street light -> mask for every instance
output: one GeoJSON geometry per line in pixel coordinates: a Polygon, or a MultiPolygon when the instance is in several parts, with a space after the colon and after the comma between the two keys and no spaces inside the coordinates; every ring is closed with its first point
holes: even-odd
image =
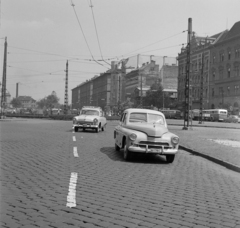
{"type": "Polygon", "coordinates": [[[168,56],[164,56],[163,59],[162,73],[162,85],[163,89],[162,87],[163,91],[162,89],[163,97],[163,111],[164,109],[164,89],[163,80],[164,76],[164,72],[165,58],[168,56]]]}

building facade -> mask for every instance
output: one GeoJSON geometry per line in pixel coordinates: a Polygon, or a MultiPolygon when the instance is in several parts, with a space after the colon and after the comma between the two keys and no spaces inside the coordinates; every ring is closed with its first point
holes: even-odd
{"type": "Polygon", "coordinates": [[[72,108],[75,109],[80,109],[84,106],[99,106],[103,109],[105,109],[108,105],[109,107],[110,99],[110,95],[111,77],[111,73],[107,72],[100,75],[101,76],[96,76],[91,79],[84,82],[72,89],[72,108]]]}
{"type": "MultiPolygon", "coordinates": [[[[237,22],[229,31],[225,31],[210,37],[198,37],[193,34],[191,38],[190,68],[189,78],[190,82],[190,109],[199,109],[202,100],[203,109],[220,108],[224,108],[230,111],[233,110],[237,111],[239,106],[240,96],[239,88],[240,84],[239,68],[240,56],[240,30],[240,22],[237,22]]],[[[187,52],[184,46],[178,56],[179,67],[178,78],[178,95],[179,109],[183,108],[183,103],[185,100],[185,88],[186,72],[187,52]]]]}
{"type": "Polygon", "coordinates": [[[142,64],[142,66],[137,69],[130,72],[126,74],[125,79],[125,96],[128,97],[132,97],[132,99],[135,94],[140,94],[140,96],[145,96],[147,90],[149,90],[151,86],[155,83],[159,82],[161,80],[160,78],[159,65],[155,64],[155,61],[152,60],[150,63],[146,63],[142,64]],[[139,92],[140,93],[136,93],[136,88],[139,92]]]}
{"type": "Polygon", "coordinates": [[[30,108],[28,109],[36,108],[36,99],[35,101],[32,97],[28,96],[18,96],[18,101],[19,99],[22,105],[22,108],[30,108]]]}
{"type": "Polygon", "coordinates": [[[228,31],[224,32],[220,40],[214,44],[210,46],[211,57],[210,66],[210,80],[209,84],[210,94],[210,108],[225,108],[235,113],[239,113],[240,103],[240,21],[235,23],[232,28],[228,31]]]}

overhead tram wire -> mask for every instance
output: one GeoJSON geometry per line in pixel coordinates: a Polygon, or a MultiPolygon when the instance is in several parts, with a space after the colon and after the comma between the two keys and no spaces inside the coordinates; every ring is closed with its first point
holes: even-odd
{"type": "Polygon", "coordinates": [[[80,21],[78,17],[75,9],[75,5],[74,5],[72,0],[71,1],[71,6],[72,6],[76,17],[80,28],[82,33],[87,46],[93,60],[94,61],[98,64],[106,68],[107,68],[107,67],[100,63],[96,60],[95,59],[93,56],[88,43],[85,35],[81,25],[80,21]]]}
{"type": "Polygon", "coordinates": [[[93,5],[91,0],[90,1],[90,6],[92,13],[93,20],[94,22],[95,30],[98,42],[98,44],[102,60],[106,63],[110,65],[112,64],[110,64],[103,59],[102,50],[101,49],[98,33],[96,23],[93,10],[93,5]]]}
{"type": "Polygon", "coordinates": [[[120,56],[127,56],[129,54],[145,48],[151,46],[155,44],[163,41],[168,39],[179,35],[185,32],[187,32],[185,31],[187,30],[183,31],[179,33],[173,35],[160,40],[145,46],[134,50],[134,51],[129,52],[123,55],[120,56]]]}

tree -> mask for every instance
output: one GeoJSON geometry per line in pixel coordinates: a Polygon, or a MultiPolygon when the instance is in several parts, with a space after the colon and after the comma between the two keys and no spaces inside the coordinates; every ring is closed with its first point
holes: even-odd
{"type": "MultiPolygon", "coordinates": [[[[163,91],[162,86],[159,84],[153,84],[150,89],[150,90],[147,91],[146,95],[147,96],[143,98],[143,106],[153,106],[158,108],[158,109],[163,107],[163,91]]],[[[167,98],[165,97],[164,97],[165,100],[167,98]]]]}
{"type": "Polygon", "coordinates": [[[52,95],[49,95],[46,97],[42,99],[37,102],[38,107],[43,109],[44,107],[50,109],[51,109],[59,105],[59,98],[54,94],[50,94],[52,95]]]}
{"type": "Polygon", "coordinates": [[[22,107],[22,104],[19,98],[13,98],[11,102],[11,103],[14,108],[18,108],[22,107]]]}

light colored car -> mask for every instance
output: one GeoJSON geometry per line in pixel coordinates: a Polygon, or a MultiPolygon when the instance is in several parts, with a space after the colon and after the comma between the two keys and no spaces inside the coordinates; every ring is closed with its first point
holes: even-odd
{"type": "Polygon", "coordinates": [[[79,115],[74,117],[73,120],[73,128],[76,133],[79,130],[77,129],[82,129],[84,132],[86,128],[87,129],[92,129],[98,132],[102,130],[103,131],[105,130],[107,122],[101,107],[89,106],[84,106],[80,112],[80,114],[79,115]]]}
{"type": "Polygon", "coordinates": [[[178,151],[179,143],[179,137],[173,133],[169,132],[165,118],[164,114],[158,111],[147,109],[136,109],[132,108],[130,109],[126,109],[121,116],[119,124],[115,128],[114,132],[115,146],[115,150],[119,151],[120,149],[124,149],[124,159],[127,160],[131,159],[131,158],[134,153],[155,154],[165,155],[167,163],[171,163],[174,161],[175,155],[178,151]]]}
{"type": "Polygon", "coordinates": [[[225,120],[225,122],[234,123],[240,123],[240,118],[236,115],[229,115],[225,120]]]}

